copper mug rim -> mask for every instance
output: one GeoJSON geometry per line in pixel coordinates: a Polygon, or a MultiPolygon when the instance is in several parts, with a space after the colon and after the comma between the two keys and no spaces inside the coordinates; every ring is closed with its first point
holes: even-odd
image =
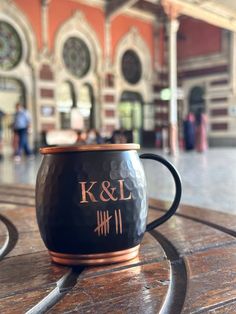
{"type": "Polygon", "coordinates": [[[141,145],[132,143],[127,143],[129,144],[97,144],[77,145],[71,145],[43,147],[38,150],[42,154],[54,154],[61,153],[80,152],[84,152],[105,151],[118,151],[135,150],[139,150],[141,145]]]}

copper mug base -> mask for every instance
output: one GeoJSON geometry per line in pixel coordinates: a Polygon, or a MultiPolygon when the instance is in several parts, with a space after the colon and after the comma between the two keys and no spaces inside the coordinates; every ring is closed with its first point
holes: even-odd
{"type": "Polygon", "coordinates": [[[58,263],[64,265],[102,265],[123,262],[133,259],[138,256],[140,245],[138,245],[134,247],[129,249],[113,252],[94,254],[66,254],[49,251],[49,253],[53,262],[58,263]]]}

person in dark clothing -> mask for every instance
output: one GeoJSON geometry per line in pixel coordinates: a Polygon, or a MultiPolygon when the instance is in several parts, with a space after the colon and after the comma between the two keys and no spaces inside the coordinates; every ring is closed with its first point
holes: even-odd
{"type": "Polygon", "coordinates": [[[127,143],[127,138],[125,134],[125,130],[122,128],[118,130],[114,130],[112,135],[111,140],[110,138],[111,143],[127,143]]]}
{"type": "Polygon", "coordinates": [[[193,150],[195,146],[195,118],[193,113],[189,113],[184,121],[183,125],[184,139],[185,149],[188,150],[193,150]]]}

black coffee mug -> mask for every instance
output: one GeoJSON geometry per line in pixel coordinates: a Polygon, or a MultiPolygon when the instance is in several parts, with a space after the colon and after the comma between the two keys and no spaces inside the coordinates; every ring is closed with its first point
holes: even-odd
{"type": "Polygon", "coordinates": [[[67,265],[95,265],[113,263],[129,260],[137,256],[141,240],[145,232],[151,230],[163,223],[173,215],[177,209],[181,198],[181,181],[178,173],[172,164],[162,157],[154,154],[144,154],[139,157],[136,150],[140,148],[138,144],[105,144],[103,145],[93,145],[41,148],[40,151],[44,157],[38,172],[36,186],[36,208],[37,220],[42,238],[54,262],[67,265]],[[174,200],[169,210],[161,217],[147,225],[148,205],[147,201],[145,173],[139,158],[156,160],[166,166],[173,176],[176,189],[174,200]]]}

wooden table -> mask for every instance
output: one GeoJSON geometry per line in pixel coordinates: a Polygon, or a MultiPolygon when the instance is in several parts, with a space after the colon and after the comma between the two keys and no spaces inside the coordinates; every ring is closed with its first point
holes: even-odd
{"type": "MultiPolygon", "coordinates": [[[[51,263],[49,256],[40,238],[35,218],[34,199],[34,188],[27,186],[7,186],[1,185],[0,191],[0,313],[97,313],[175,313],[212,313],[217,314],[236,313],[236,231],[236,216],[182,205],[175,216],[166,223],[151,233],[146,234],[142,243],[139,257],[129,262],[101,267],[65,267],[51,263]]],[[[163,213],[158,208],[169,206],[167,203],[150,200],[150,217],[152,218],[163,213]]]]}

